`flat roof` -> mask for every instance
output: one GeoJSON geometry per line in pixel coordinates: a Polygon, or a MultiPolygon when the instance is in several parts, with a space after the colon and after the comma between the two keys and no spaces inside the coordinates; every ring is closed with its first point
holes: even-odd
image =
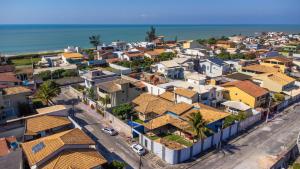
{"type": "Polygon", "coordinates": [[[67,109],[66,106],[62,105],[55,105],[53,106],[46,107],[44,108],[37,109],[35,110],[39,113],[37,114],[47,114],[52,112],[56,112],[61,110],[65,110],[67,109]]]}

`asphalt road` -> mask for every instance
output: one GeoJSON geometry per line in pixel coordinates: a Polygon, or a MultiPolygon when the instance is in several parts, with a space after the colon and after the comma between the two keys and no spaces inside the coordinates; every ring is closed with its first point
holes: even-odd
{"type": "MultiPolygon", "coordinates": [[[[132,151],[129,144],[125,141],[123,136],[119,135],[115,136],[110,136],[102,132],[101,129],[104,126],[108,126],[102,121],[101,116],[84,104],[79,102],[79,103],[75,101],[71,94],[69,94],[63,90],[62,95],[61,93],[56,99],[55,97],[54,101],[59,104],[66,104],[71,106],[69,107],[73,107],[72,105],[74,102],[74,107],[76,111],[75,116],[75,120],[80,126],[86,128],[87,132],[97,143],[98,149],[105,158],[109,161],[115,160],[124,161],[130,165],[126,168],[133,168],[138,169],[140,165],[140,157],[136,153],[132,151]]],[[[149,154],[141,158],[142,165],[141,168],[143,169],[158,168],[153,164],[149,162],[149,158],[153,158],[149,154]]]]}
{"type": "Polygon", "coordinates": [[[258,169],[269,168],[276,160],[279,157],[294,143],[300,130],[300,107],[298,106],[293,109],[287,113],[285,113],[267,123],[261,125],[256,129],[252,131],[244,136],[233,140],[223,147],[222,151],[220,151],[206,157],[198,159],[198,161],[190,164],[186,164],[184,168],[199,169],[258,169]]]}

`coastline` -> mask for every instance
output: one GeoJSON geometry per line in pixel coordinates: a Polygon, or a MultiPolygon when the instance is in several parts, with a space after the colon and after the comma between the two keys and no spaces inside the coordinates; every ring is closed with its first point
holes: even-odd
{"type": "Polygon", "coordinates": [[[4,58],[5,57],[9,59],[16,58],[34,57],[35,56],[48,55],[61,53],[64,51],[62,50],[48,50],[48,51],[32,52],[27,52],[15,54],[4,54],[4,58]]]}

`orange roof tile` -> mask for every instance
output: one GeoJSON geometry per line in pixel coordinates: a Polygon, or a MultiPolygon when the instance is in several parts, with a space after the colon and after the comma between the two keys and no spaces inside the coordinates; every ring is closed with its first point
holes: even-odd
{"type": "Polygon", "coordinates": [[[247,81],[235,81],[226,83],[221,86],[224,87],[236,87],[248,94],[254,97],[259,97],[264,95],[268,93],[268,91],[266,89],[262,88],[250,81],[246,80],[247,81]]]}
{"type": "Polygon", "coordinates": [[[198,93],[192,90],[181,88],[176,88],[175,91],[176,94],[189,98],[195,97],[194,96],[198,93]]]}

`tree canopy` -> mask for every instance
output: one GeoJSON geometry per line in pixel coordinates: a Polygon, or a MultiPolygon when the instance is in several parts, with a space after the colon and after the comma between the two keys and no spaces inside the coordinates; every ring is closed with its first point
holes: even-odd
{"type": "Polygon", "coordinates": [[[156,39],[156,29],[153,27],[155,26],[151,26],[149,31],[146,32],[146,36],[145,40],[149,42],[151,42],[156,39]]]}
{"type": "Polygon", "coordinates": [[[101,42],[100,39],[100,35],[93,35],[89,37],[89,40],[92,45],[93,45],[96,49],[98,45],[99,46],[101,42]]]}
{"type": "Polygon", "coordinates": [[[54,81],[50,80],[46,81],[45,81],[39,88],[36,94],[36,98],[41,99],[45,104],[49,105],[50,101],[55,97],[58,96],[61,92],[60,88],[59,87],[54,81]]]}

